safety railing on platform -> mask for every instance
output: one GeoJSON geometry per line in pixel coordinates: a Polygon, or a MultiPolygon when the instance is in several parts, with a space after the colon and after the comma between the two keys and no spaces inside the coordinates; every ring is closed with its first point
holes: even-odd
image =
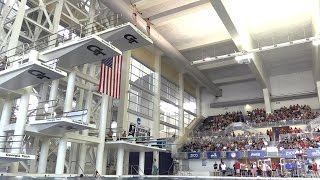
{"type": "Polygon", "coordinates": [[[30,118],[34,117],[36,121],[40,119],[43,120],[43,119],[52,118],[54,116],[54,112],[53,109],[58,106],[59,102],[59,100],[47,100],[49,101],[45,101],[39,102],[37,108],[31,109],[28,110],[28,114],[27,117],[30,118]]]}
{"type": "Polygon", "coordinates": [[[14,61],[16,62],[24,58],[19,56],[23,55],[28,54],[31,49],[36,50],[40,52],[44,50],[56,47],[61,44],[77,38],[81,38],[107,29],[118,25],[122,23],[121,16],[122,15],[116,14],[115,15],[109,16],[91,23],[89,23],[82,25],[76,24],[78,25],[71,26],[61,30],[56,33],[53,33],[40,38],[32,43],[20,45],[14,48],[6,50],[7,51],[0,52],[0,59],[6,59],[5,64],[10,64],[14,61]],[[12,57],[19,57],[12,60],[12,57]]]}
{"type": "Polygon", "coordinates": [[[31,151],[29,151],[30,147],[26,145],[26,138],[25,140],[26,135],[10,135],[6,136],[0,136],[0,152],[13,153],[11,152],[18,153],[22,153],[26,154],[31,151]],[[17,139],[22,139],[20,140],[15,140],[17,139]]]}

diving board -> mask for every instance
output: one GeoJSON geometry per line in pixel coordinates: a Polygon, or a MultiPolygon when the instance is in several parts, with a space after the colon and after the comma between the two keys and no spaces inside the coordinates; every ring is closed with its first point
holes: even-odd
{"type": "Polygon", "coordinates": [[[64,72],[58,69],[54,68],[39,61],[29,61],[29,58],[21,59],[20,63],[18,63],[12,67],[10,67],[4,70],[0,71],[0,85],[1,91],[4,91],[4,94],[6,89],[10,91],[14,91],[20,89],[45,82],[66,77],[67,73],[64,72]]]}
{"type": "Polygon", "coordinates": [[[56,65],[63,68],[69,68],[81,65],[88,63],[92,63],[100,61],[104,59],[122,54],[122,52],[117,48],[110,43],[95,35],[91,35],[86,37],[85,37],[72,41],[70,41],[57,47],[40,52],[40,59],[46,62],[51,61],[58,58],[56,65]]]}
{"type": "Polygon", "coordinates": [[[28,160],[32,160],[36,159],[36,156],[35,155],[23,154],[12,153],[0,152],[0,163],[8,163],[21,161],[28,160]]]}
{"type": "MultiPolygon", "coordinates": [[[[92,124],[85,123],[84,121],[87,117],[87,110],[79,110],[77,111],[72,111],[63,113],[63,115],[59,117],[43,117],[43,119],[39,120],[35,120],[31,121],[26,124],[25,129],[26,133],[35,134],[41,134],[49,136],[57,137],[61,137],[63,134],[71,132],[80,131],[84,130],[89,129],[89,130],[96,129],[96,125],[92,124]]],[[[4,127],[4,131],[7,132],[13,132],[15,128],[16,125],[12,123],[4,127]]]]}
{"type": "Polygon", "coordinates": [[[94,34],[100,37],[106,41],[110,42],[116,47],[123,52],[129,50],[138,48],[153,44],[153,41],[136,27],[132,24],[130,23],[126,23],[108,29],[94,34]]]}
{"type": "Polygon", "coordinates": [[[151,146],[147,146],[140,144],[132,143],[122,140],[119,141],[107,141],[106,144],[108,148],[117,150],[117,149],[121,148],[120,147],[125,149],[126,151],[131,152],[151,152],[156,151],[161,152],[165,152],[168,150],[160,148],[151,146]]]}

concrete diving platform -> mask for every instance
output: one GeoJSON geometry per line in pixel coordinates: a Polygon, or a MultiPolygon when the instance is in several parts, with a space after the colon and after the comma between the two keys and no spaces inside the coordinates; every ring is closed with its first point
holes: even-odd
{"type": "Polygon", "coordinates": [[[12,153],[0,152],[0,163],[7,163],[23,161],[28,160],[32,160],[36,159],[36,156],[34,155],[22,154],[12,153]]]}
{"type": "Polygon", "coordinates": [[[129,23],[125,23],[108,29],[100,32],[96,33],[96,35],[109,42],[123,52],[129,50],[138,48],[153,44],[153,41],[146,35],[133,25],[133,24],[129,23]]]}
{"type": "Polygon", "coordinates": [[[74,40],[66,43],[54,48],[46,50],[40,53],[40,59],[46,62],[51,61],[56,59],[56,65],[63,68],[69,68],[81,65],[88,63],[92,63],[100,61],[107,58],[117,56],[123,53],[117,48],[110,43],[95,35],[91,35],[89,36],[74,40]]]}
{"type": "Polygon", "coordinates": [[[13,95],[19,96],[19,93],[12,92],[12,91],[18,90],[26,87],[61,78],[66,77],[67,73],[64,72],[58,69],[52,67],[46,64],[39,61],[30,61],[27,57],[26,59],[22,59],[21,61],[14,64],[13,67],[10,67],[4,70],[0,71],[0,92],[2,92],[2,94],[10,93],[5,90],[7,90],[11,91],[13,95]]]}

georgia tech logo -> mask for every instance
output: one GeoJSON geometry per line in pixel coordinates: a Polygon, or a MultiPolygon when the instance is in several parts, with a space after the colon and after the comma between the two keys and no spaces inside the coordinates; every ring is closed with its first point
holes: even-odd
{"type": "Polygon", "coordinates": [[[102,53],[103,49],[95,45],[88,45],[87,48],[89,51],[93,52],[93,54],[97,56],[101,54],[104,56],[106,55],[103,51],[102,53]]]}
{"type": "Polygon", "coordinates": [[[48,79],[52,79],[49,77],[45,75],[47,74],[38,70],[28,70],[28,74],[29,72],[30,74],[35,76],[40,79],[47,78],[48,79]]]}
{"type": "Polygon", "coordinates": [[[134,36],[130,34],[126,34],[125,36],[124,34],[124,39],[125,37],[126,41],[127,39],[130,44],[134,43],[138,43],[139,42],[135,39],[138,39],[134,36]]]}

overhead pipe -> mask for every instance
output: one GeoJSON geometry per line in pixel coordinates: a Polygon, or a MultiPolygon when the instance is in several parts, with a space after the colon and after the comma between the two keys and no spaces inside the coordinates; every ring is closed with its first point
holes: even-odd
{"type": "MultiPolygon", "coordinates": [[[[150,30],[150,37],[153,41],[155,46],[159,48],[163,53],[171,59],[177,60],[180,67],[182,66],[182,70],[186,73],[190,74],[198,83],[207,88],[207,90],[216,96],[222,96],[222,90],[210,80],[198,69],[190,64],[190,61],[187,59],[174,47],[159,33],[157,31],[155,28],[151,27],[150,30]]],[[[112,11],[117,13],[121,13],[123,19],[129,22],[134,23],[133,16],[133,11],[132,7],[128,6],[123,0],[100,0],[105,5],[112,11]]],[[[137,14],[137,21],[136,26],[141,30],[145,31],[147,25],[145,20],[137,14]]]]}

